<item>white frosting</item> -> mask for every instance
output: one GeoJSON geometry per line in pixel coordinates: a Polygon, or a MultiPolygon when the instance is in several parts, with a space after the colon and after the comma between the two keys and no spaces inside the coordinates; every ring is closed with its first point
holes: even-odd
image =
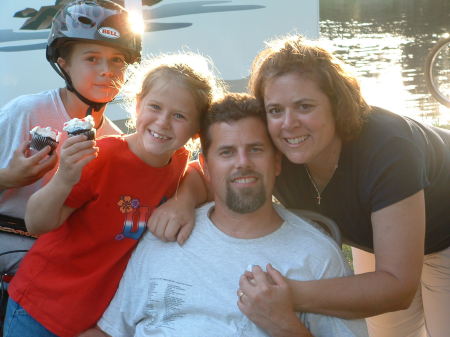
{"type": "Polygon", "coordinates": [[[31,131],[30,129],[30,134],[32,135],[36,134],[43,137],[47,137],[52,139],[57,142],[59,142],[60,134],[60,132],[50,127],[45,127],[35,126],[31,131]]]}
{"type": "Polygon", "coordinates": [[[69,132],[73,132],[79,130],[89,130],[93,128],[95,124],[94,121],[93,116],[89,115],[84,118],[80,119],[76,118],[74,118],[64,124],[63,130],[69,132]]]}

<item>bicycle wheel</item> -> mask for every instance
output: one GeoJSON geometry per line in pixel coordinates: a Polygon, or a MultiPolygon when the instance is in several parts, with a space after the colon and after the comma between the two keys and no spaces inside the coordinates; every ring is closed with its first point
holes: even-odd
{"type": "Polygon", "coordinates": [[[446,37],[446,38],[439,40],[437,44],[431,49],[426,59],[425,66],[425,77],[428,89],[436,100],[447,107],[450,107],[450,37],[446,37]]]}

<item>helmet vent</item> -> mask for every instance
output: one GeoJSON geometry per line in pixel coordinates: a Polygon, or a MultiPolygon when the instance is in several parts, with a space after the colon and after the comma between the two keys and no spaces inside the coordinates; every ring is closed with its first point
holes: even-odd
{"type": "MultiPolygon", "coordinates": [[[[64,7],[60,8],[53,20],[52,27],[47,44],[47,59],[52,65],[56,61],[64,42],[70,40],[82,40],[105,45],[122,50],[127,54],[127,63],[132,63],[140,61],[141,53],[141,36],[132,32],[130,28],[128,12],[116,3],[124,1],[122,0],[88,0],[75,0],[71,2],[68,0],[56,0],[57,3],[67,3],[64,7]]],[[[0,4],[4,2],[4,0],[0,0],[0,4]]]]}
{"type": "Polygon", "coordinates": [[[83,16],[79,16],[77,20],[83,24],[88,25],[92,27],[95,25],[95,22],[90,19],[90,18],[83,16]]]}

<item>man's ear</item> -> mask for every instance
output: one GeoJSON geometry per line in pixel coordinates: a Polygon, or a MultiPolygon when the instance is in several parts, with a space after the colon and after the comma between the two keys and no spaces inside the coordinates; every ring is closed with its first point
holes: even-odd
{"type": "Polygon", "coordinates": [[[199,161],[203,171],[205,180],[209,183],[210,183],[210,177],[209,172],[206,161],[205,157],[203,153],[200,153],[199,156],[199,161]]]}

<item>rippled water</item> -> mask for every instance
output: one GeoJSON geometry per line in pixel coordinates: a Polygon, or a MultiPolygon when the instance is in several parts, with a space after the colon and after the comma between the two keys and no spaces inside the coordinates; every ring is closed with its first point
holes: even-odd
{"type": "Polygon", "coordinates": [[[450,124],[450,110],[437,102],[428,91],[424,77],[424,62],[429,50],[445,32],[450,32],[450,0],[321,0],[320,6],[321,28],[321,37],[329,43],[331,48],[345,61],[350,64],[360,80],[363,92],[369,103],[386,108],[398,113],[411,116],[426,123],[450,124]]]}

